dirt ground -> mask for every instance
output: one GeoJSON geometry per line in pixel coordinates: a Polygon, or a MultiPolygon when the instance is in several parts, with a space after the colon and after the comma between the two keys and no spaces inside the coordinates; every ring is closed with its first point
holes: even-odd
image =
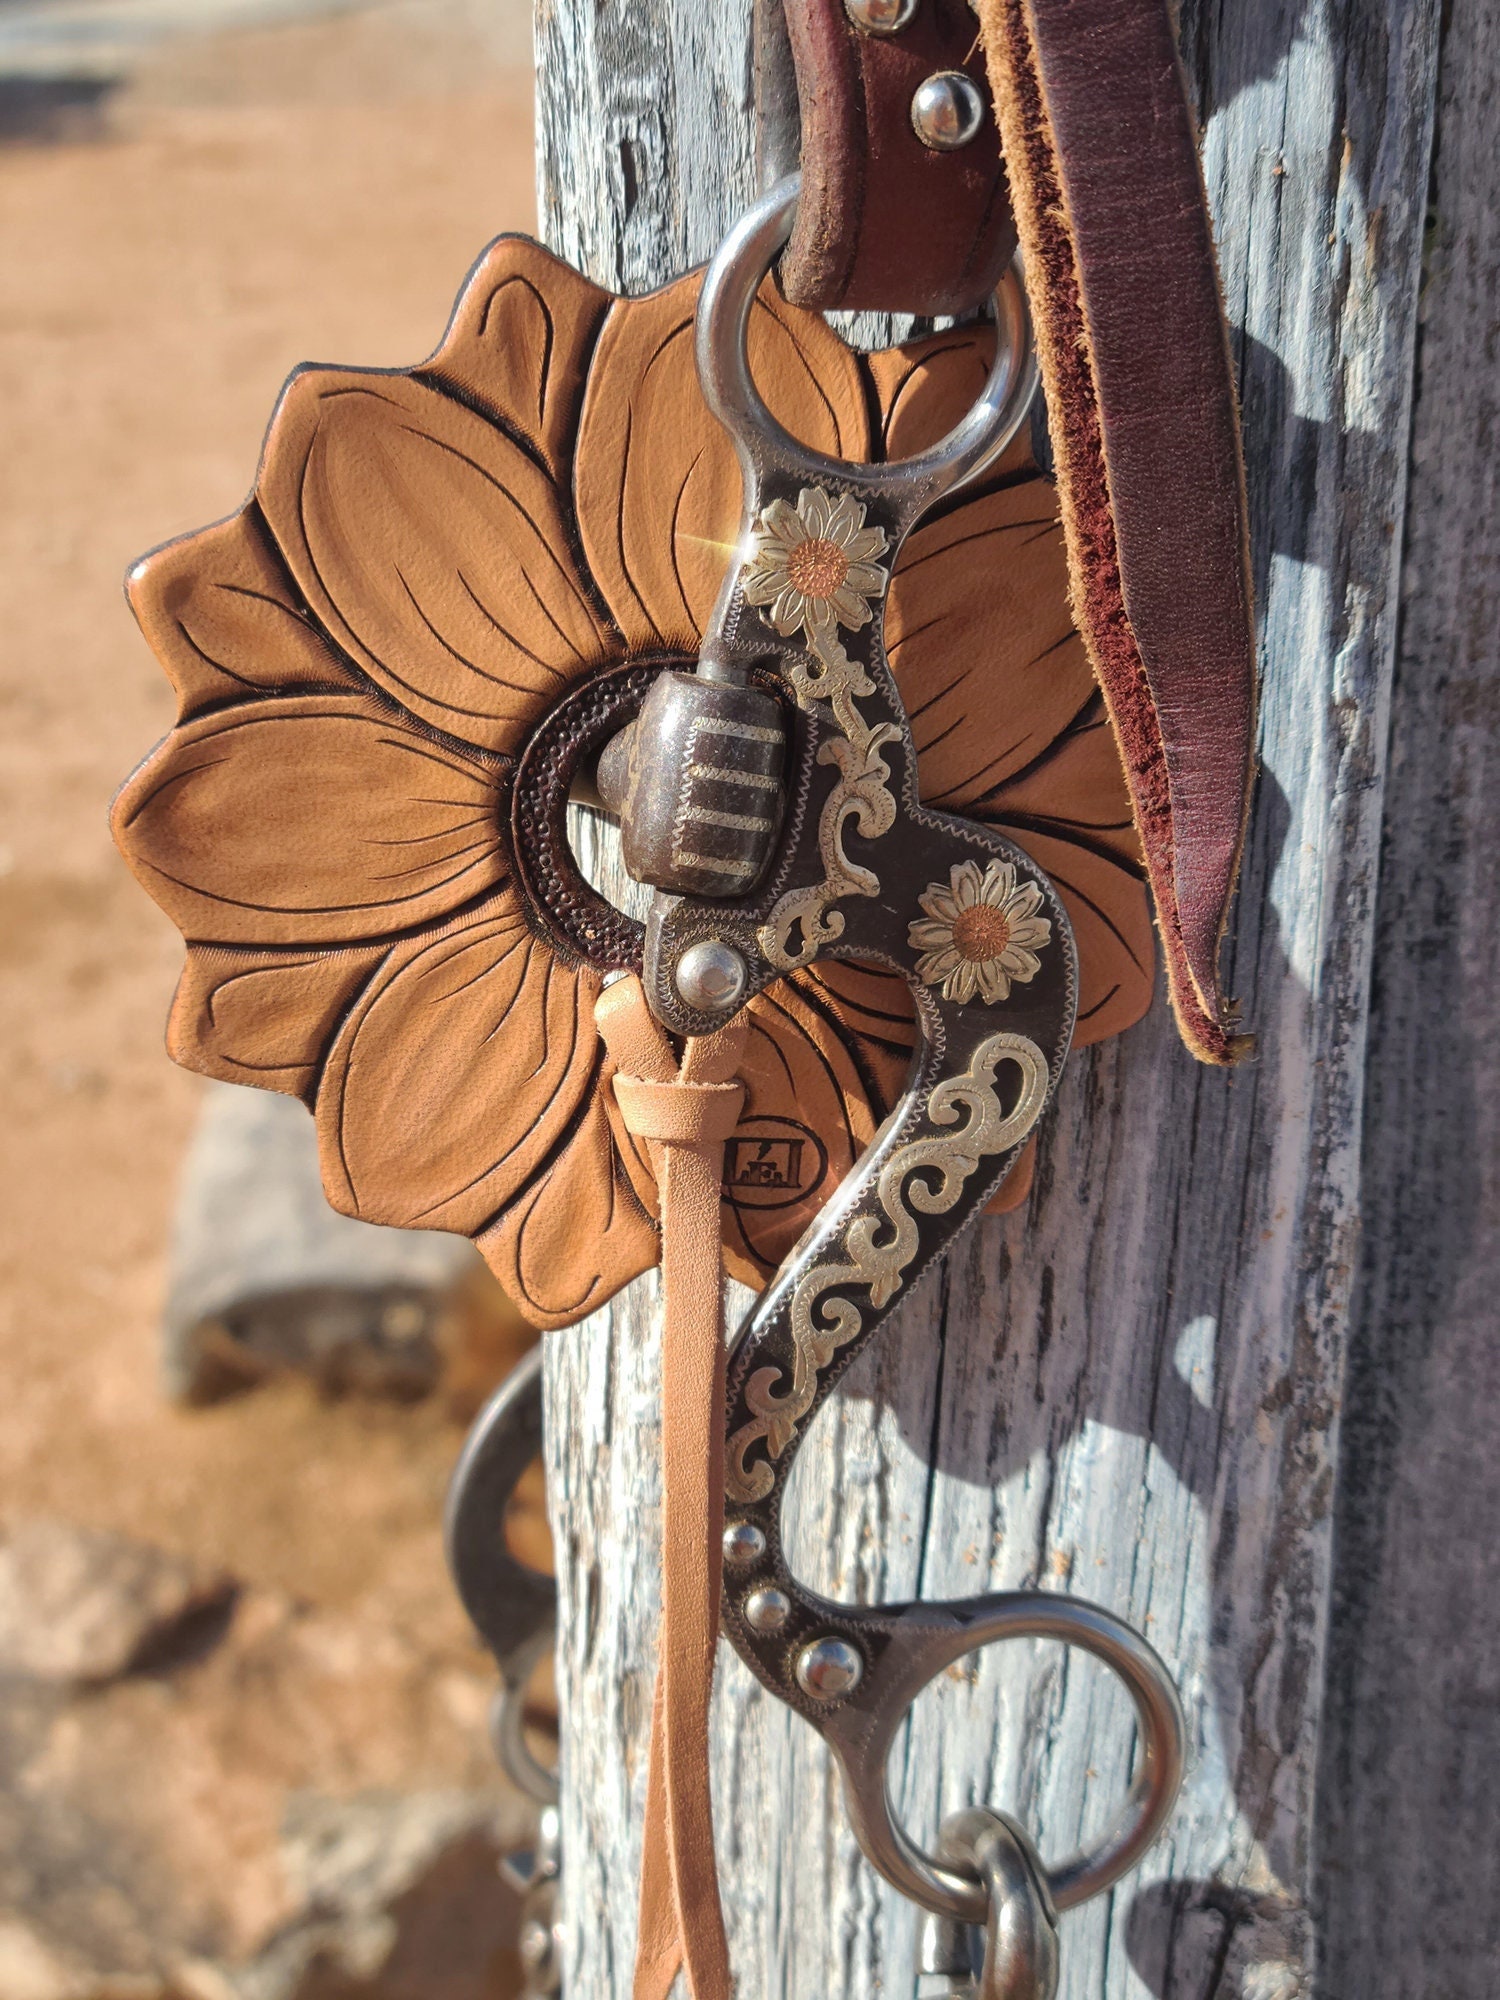
{"type": "Polygon", "coordinates": [[[249,485],[265,420],[284,375],[301,359],[407,364],[432,349],[467,267],[492,234],[529,225],[533,212],[531,93],[524,8],[497,44],[491,0],[482,42],[473,6],[407,3],[244,33],[156,44],[125,84],[60,125],[61,142],[0,145],[0,440],[0,632],[0,1135],[0,1528],[38,1513],[120,1530],[228,1569],[247,1584],[342,1612],[378,1608],[380,1619],[466,1653],[470,1642],[440,1565],[437,1512],[459,1433],[441,1411],[326,1402],[292,1382],[194,1413],[170,1408],[158,1390],[156,1341],[175,1182],[201,1086],[166,1062],[161,1035],[181,951],[176,935],[128,877],[105,833],[109,795],[170,722],[167,684],[130,622],[120,590],[126,564],[149,546],[233,510],[249,485]]]}

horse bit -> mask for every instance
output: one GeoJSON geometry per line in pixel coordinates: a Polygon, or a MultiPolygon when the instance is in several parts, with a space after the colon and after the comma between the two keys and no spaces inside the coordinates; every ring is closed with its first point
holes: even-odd
{"type": "MultiPolygon", "coordinates": [[[[744,478],[744,536],[705,636],[696,674],[663,675],[639,723],[604,754],[599,791],[620,811],[627,868],[656,888],[647,928],[644,988],[657,1019],[680,1036],[716,1029],[766,983],[828,955],[902,972],[916,1002],[919,1041],[902,1100],[753,1308],[730,1352],[722,1627],[752,1673],[820,1732],[840,1766],[849,1820],[869,1863],[928,1913],[921,1970],[947,1976],[950,1996],[1044,2000],[1057,1990],[1057,1915],[1108,1888],[1145,1853],[1175,1802],[1184,1760],[1183,1714],[1164,1664],[1141,1636],[1105,1609],[1033,1588],[948,1601],[852,1606],[818,1597],[791,1574],[781,1547],[781,1498],[809,1421],[887,1314],[989,1200],[1035,1126],[1063,1068],[1075,1021],[1076,971],[1069,922],[1054,887],[1021,850],[991,830],[919,805],[912,733],[883,649],[883,589],[902,541],[924,511],[997,458],[1027,417],[1037,383],[1024,293],[1013,269],[996,291],[997,357],[981,396],[954,430],[921,456],[884,464],[849,464],[808,450],[780,428],[752,381],[745,340],[755,293],[791,231],[799,186],[792,178],[759,201],[730,234],[706,276],[697,319],[698,372],[710,407],[734,439],[744,478]],[[1017,1638],[1056,1640],[1088,1651],[1120,1677],[1134,1702],[1139,1754],[1130,1792],[1112,1828],[1090,1848],[1049,1866],[1008,1815],[970,1808],[944,1822],[935,1855],[922,1851],[895,1819],[886,1783],[887,1755],[916,1697],[938,1674],[984,1645],[1017,1638]],[[1035,967],[994,1006],[944,978],[922,910],[959,875],[1004,887],[1006,908],[1029,919],[1035,967]],[[783,524],[794,509],[821,534],[834,523],[870,587],[864,624],[801,615],[783,524]]],[[[534,1759],[521,1728],[525,1684],[554,1639],[555,1586],[504,1548],[505,1503],[541,1445],[541,1354],[533,1351],[482,1412],[454,1474],[447,1514],[448,1557],[466,1609],[500,1666],[494,1741],[511,1778],[544,1806],[538,1853],[512,1859],[512,1878],[528,1892],[520,1942],[532,1993],[559,1991],[557,1778],[534,1759]]]]}

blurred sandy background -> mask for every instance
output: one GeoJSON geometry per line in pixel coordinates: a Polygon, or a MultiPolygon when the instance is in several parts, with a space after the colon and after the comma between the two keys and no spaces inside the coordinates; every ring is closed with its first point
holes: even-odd
{"type": "Polygon", "coordinates": [[[496,1886],[494,1854],[523,1827],[524,1809],[494,1773],[482,1729],[491,1682],[440,1564],[438,1509],[461,1432],[455,1397],[440,1390],[410,1403],[328,1394],[293,1373],[207,1409],[176,1409],[161,1393],[158,1348],[169,1218],[202,1087],[161,1053],[180,943],[113,854],[104,823],[110,793],[171,720],[167,685],[126,614],[119,584],[130,558],[239,504],[279,382],[303,358],[404,365],[432,349],[466,269],[490,236],[533,219],[529,11],[520,0],[411,0],[344,7],[261,0],[0,0],[0,565],[4,606],[0,753],[0,1261],[0,2000],[477,2000],[514,1991],[514,1906],[496,1886]]]}

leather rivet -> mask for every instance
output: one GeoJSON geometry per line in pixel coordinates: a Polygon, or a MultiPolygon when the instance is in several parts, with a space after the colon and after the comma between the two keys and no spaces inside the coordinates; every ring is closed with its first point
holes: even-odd
{"type": "Polygon", "coordinates": [[[932,150],[953,151],[968,145],[978,134],[984,121],[986,108],[980,89],[965,72],[951,70],[934,73],[919,86],[912,100],[911,121],[920,143],[932,150]]]}
{"type": "Polygon", "coordinates": [[[754,1591],[744,1600],[743,1613],[746,1623],[757,1633],[768,1635],[779,1632],[786,1624],[793,1608],[788,1594],[779,1588],[767,1586],[754,1591]]]}
{"type": "Polygon", "coordinates": [[[795,1672],[797,1681],[804,1693],[819,1701],[832,1701],[848,1695],[858,1686],[863,1675],[864,1661],[856,1648],[845,1640],[834,1637],[826,1637],[806,1645],[797,1657],[795,1672]]]}
{"type": "Polygon", "coordinates": [[[919,0],[844,0],[846,14],[857,29],[878,36],[890,36],[899,33],[909,25],[917,11],[919,0]]]}

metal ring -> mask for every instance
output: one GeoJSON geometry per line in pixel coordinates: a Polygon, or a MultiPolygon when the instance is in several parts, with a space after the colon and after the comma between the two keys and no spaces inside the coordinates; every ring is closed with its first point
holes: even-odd
{"type": "Polygon", "coordinates": [[[1006,272],[994,294],[998,346],[991,372],[978,399],[958,425],[923,454],[878,465],[855,465],[820,453],[791,437],[767,408],[753,381],[746,348],[750,313],[761,284],[791,233],[800,193],[800,176],[793,174],[756,202],[729,233],[704,278],[697,314],[696,352],[699,374],[710,408],[752,460],[768,444],[778,459],[812,477],[846,478],[856,469],[867,482],[906,486],[924,505],[981,471],[1013,438],[1028,414],[1037,379],[1026,296],[1014,266],[1006,272]]]}
{"type": "Polygon", "coordinates": [[[1180,1785],[1185,1755],[1185,1724],[1174,1683],[1153,1647],[1125,1622],[1096,1605],[1031,1590],[947,1603],[909,1605],[897,1620],[881,1665],[881,1700],[871,1709],[849,1704],[821,1725],[841,1764],[849,1814],[866,1857],[902,1894],[935,1913],[978,1925],[986,1920],[987,1896],[977,1881],[923,1852],[896,1821],[889,1796],[886,1767],[895,1736],[918,1694],[945,1669],[982,1646],[1002,1640],[1044,1638],[1079,1647],[1100,1659],[1120,1677],[1133,1699],[1140,1735],[1140,1760],[1123,1809],[1107,1833],[1092,1846],[1046,1869],[1046,1884],[1059,1911],[1074,1907],[1109,1887],[1142,1857],[1169,1815],[1180,1785]]]}
{"type": "MultiPolygon", "coordinates": [[[[531,1670],[521,1671],[523,1663],[511,1662],[505,1667],[502,1683],[492,1698],[489,1717],[489,1732],[492,1749],[502,1768],[518,1789],[543,1806],[556,1806],[560,1793],[558,1771],[543,1763],[532,1750],[525,1733],[527,1687],[531,1670]]],[[[551,1626],[537,1636],[531,1669],[555,1650],[555,1631],[551,1626]]]]}
{"type": "MultiPolygon", "coordinates": [[[[983,1956],[973,1988],[974,2000],[1055,2000],[1059,1978],[1057,1912],[1047,1885],[1044,1867],[1024,1829],[1011,1817],[988,1808],[970,1808],[945,1820],[939,1839],[939,1854],[968,1865],[982,1882],[988,1906],[983,1956]]],[[[973,1935],[968,1927],[929,1917],[928,1924],[937,1930],[957,1931],[957,1939],[948,1938],[949,1956],[960,1956],[973,1935]]]]}
{"type": "Polygon", "coordinates": [[[535,1758],[524,1738],[525,1688],[537,1664],[555,1646],[556,1580],[521,1563],[505,1545],[505,1511],[522,1475],[540,1451],[542,1439],[542,1351],[538,1344],[512,1371],[476,1420],[453,1473],[445,1509],[444,1536],[447,1560],[464,1607],[496,1660],[502,1682],[491,1716],[491,1737],[504,1768],[520,1788],[545,1805],[557,1802],[558,1778],[535,1758]]]}

